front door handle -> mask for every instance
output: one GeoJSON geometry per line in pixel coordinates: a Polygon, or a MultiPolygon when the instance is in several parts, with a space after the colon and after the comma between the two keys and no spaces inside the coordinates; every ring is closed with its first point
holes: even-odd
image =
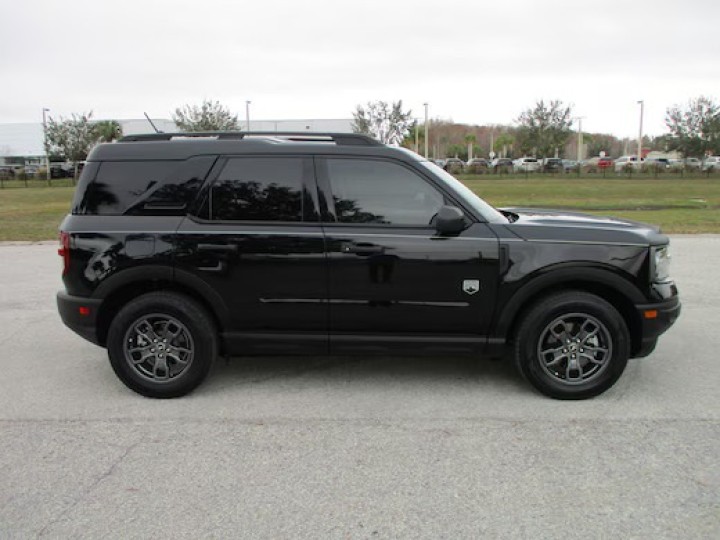
{"type": "Polygon", "coordinates": [[[341,243],[341,252],[343,253],[363,255],[369,255],[380,254],[384,252],[385,250],[384,246],[378,246],[373,244],[353,243],[349,242],[341,243]]]}

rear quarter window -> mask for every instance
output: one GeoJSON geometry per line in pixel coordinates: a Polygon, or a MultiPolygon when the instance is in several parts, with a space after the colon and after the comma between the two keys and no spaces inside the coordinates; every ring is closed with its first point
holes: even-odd
{"type": "Polygon", "coordinates": [[[194,199],[207,174],[215,160],[215,156],[203,156],[181,161],[106,161],[94,165],[94,178],[79,183],[73,210],[73,214],[119,215],[184,215],[187,208],[194,199]]]}

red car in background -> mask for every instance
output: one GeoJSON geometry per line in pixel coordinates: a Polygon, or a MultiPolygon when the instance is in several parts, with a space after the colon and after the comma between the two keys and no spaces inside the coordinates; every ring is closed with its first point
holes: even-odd
{"type": "Polygon", "coordinates": [[[600,157],[597,163],[598,168],[602,170],[607,169],[613,167],[614,162],[612,158],[608,157],[600,157]]]}

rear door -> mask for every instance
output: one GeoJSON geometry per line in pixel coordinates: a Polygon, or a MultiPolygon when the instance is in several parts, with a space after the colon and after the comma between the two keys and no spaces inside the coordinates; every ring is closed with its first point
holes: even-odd
{"type": "Polygon", "coordinates": [[[225,341],[233,353],[322,353],[327,351],[327,294],[325,245],[319,218],[312,158],[301,156],[228,156],[220,159],[200,197],[201,201],[179,227],[176,251],[176,279],[207,292],[208,299],[224,308],[225,341]]]}
{"type": "Polygon", "coordinates": [[[346,157],[315,158],[328,253],[331,352],[343,352],[405,350],[430,352],[476,350],[481,348],[491,320],[498,275],[498,240],[486,223],[474,223],[458,236],[439,236],[433,224],[433,217],[444,204],[457,204],[451,197],[420,171],[401,161],[389,159],[346,157]]]}

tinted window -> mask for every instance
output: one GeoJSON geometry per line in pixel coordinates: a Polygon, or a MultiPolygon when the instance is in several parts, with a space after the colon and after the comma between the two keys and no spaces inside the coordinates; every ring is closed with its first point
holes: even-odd
{"type": "Polygon", "coordinates": [[[264,221],[302,221],[304,204],[306,197],[303,190],[303,172],[304,160],[300,158],[236,158],[230,159],[211,188],[208,197],[209,219],[221,220],[264,221]]]}
{"type": "Polygon", "coordinates": [[[327,159],[327,169],[333,195],[337,220],[342,223],[372,223],[406,225],[428,225],[444,203],[444,196],[420,176],[403,166],[395,163],[376,160],[342,159],[327,159]]]}
{"type": "Polygon", "coordinates": [[[169,161],[126,161],[122,162],[105,162],[101,163],[95,180],[90,183],[81,203],[82,212],[92,214],[121,214],[140,197],[155,187],[159,185],[177,163],[169,161]]]}
{"type": "MultiPolygon", "coordinates": [[[[215,158],[211,156],[205,156],[182,161],[138,161],[104,162],[100,164],[94,180],[89,183],[72,210],[76,213],[115,215],[127,214],[134,215],[144,215],[161,213],[182,214],[195,197],[215,158]]],[[[82,185],[77,188],[79,193],[82,185]]]]}

